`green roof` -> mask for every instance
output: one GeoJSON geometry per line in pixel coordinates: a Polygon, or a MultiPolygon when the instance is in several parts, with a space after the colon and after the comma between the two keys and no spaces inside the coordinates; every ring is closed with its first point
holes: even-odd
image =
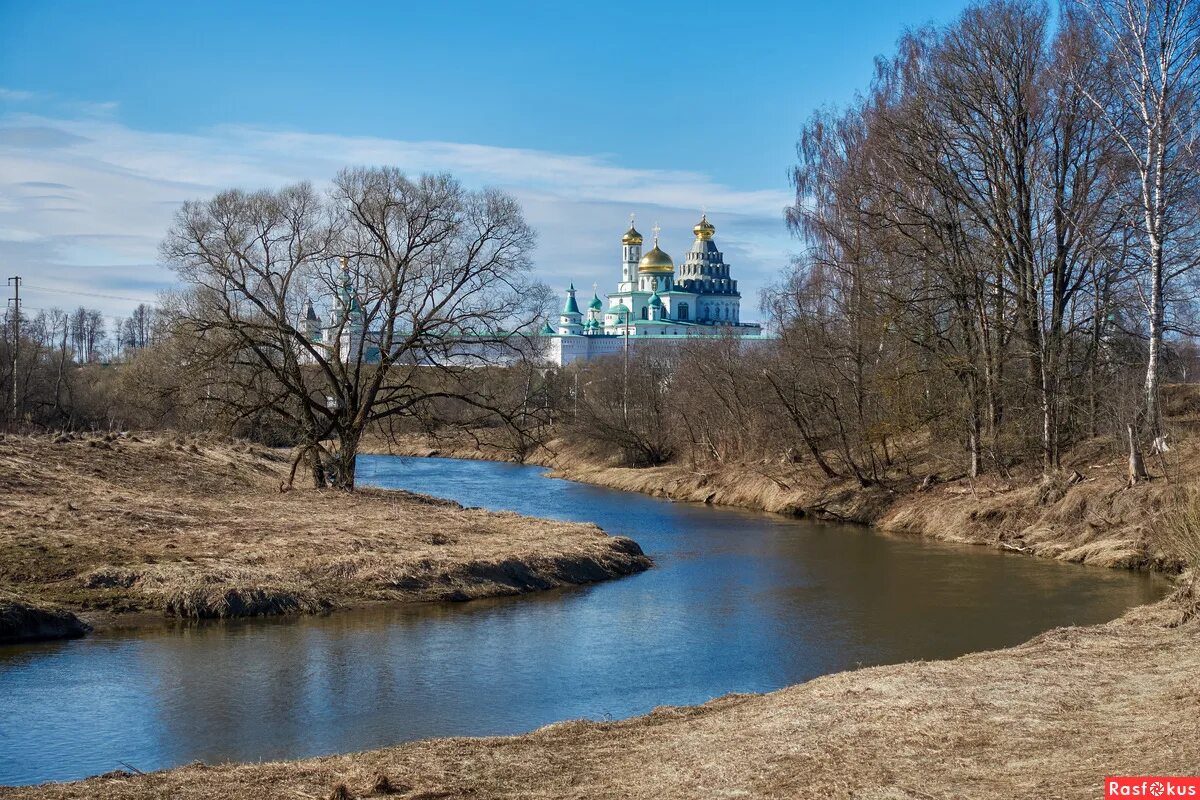
{"type": "Polygon", "coordinates": [[[603,308],[603,304],[601,300],[595,293],[588,307],[593,310],[600,310],[603,308]]]}
{"type": "Polygon", "coordinates": [[[568,291],[568,297],[562,313],[565,315],[573,314],[578,315],[581,313],[575,298],[575,289],[572,283],[568,291]]]}

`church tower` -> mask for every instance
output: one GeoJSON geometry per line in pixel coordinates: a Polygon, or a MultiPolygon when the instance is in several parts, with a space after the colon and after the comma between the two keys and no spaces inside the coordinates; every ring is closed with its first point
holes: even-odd
{"type": "Polygon", "coordinates": [[[558,333],[562,335],[578,335],[583,332],[582,317],[575,295],[577,291],[572,283],[567,292],[567,299],[560,317],[558,333]]]}
{"type": "Polygon", "coordinates": [[[638,263],[641,259],[643,238],[634,225],[633,214],[629,228],[622,238],[623,247],[622,270],[621,282],[618,289],[621,292],[633,291],[638,269],[638,263]]]}
{"type": "Polygon", "coordinates": [[[337,306],[331,314],[331,332],[339,333],[338,354],[346,364],[359,357],[364,335],[364,314],[359,300],[354,290],[354,284],[347,257],[340,258],[341,268],[341,284],[338,291],[337,306]]]}
{"type": "Polygon", "coordinates": [[[308,341],[316,343],[322,341],[322,336],[320,322],[311,299],[308,299],[302,312],[299,326],[298,326],[303,335],[308,341]]]}
{"type": "Polygon", "coordinates": [[[693,229],[695,239],[680,268],[678,285],[682,290],[698,294],[694,318],[697,322],[715,325],[740,325],[740,294],[738,290],[738,281],[730,276],[730,265],[726,263],[714,240],[715,227],[703,213],[701,219],[693,229]]]}

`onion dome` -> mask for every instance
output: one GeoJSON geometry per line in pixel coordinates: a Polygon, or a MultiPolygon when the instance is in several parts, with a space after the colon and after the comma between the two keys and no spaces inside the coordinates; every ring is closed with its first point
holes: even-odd
{"type": "Polygon", "coordinates": [[[589,309],[592,310],[598,311],[603,309],[603,304],[601,300],[595,292],[593,297],[589,304],[589,309]]]}
{"type": "Polygon", "coordinates": [[[651,307],[662,307],[662,301],[657,292],[653,292],[651,296],[648,301],[648,305],[651,307]]]}
{"type": "Polygon", "coordinates": [[[619,317],[631,313],[629,307],[622,303],[620,303],[615,306],[610,307],[607,313],[618,316],[619,317]]]}
{"type": "Polygon", "coordinates": [[[640,273],[671,273],[675,270],[671,257],[655,244],[654,248],[644,255],[639,262],[638,269],[640,273]]]}
{"type": "Polygon", "coordinates": [[[658,228],[656,224],[654,247],[640,259],[638,269],[639,273],[673,273],[674,267],[671,257],[658,246],[658,228]]]}
{"type": "Polygon", "coordinates": [[[630,227],[625,233],[622,238],[623,245],[641,245],[643,242],[643,236],[636,229],[631,221],[630,227]]]}
{"type": "Polygon", "coordinates": [[[707,221],[706,214],[702,214],[702,218],[692,230],[698,239],[707,241],[711,239],[715,232],[715,228],[711,223],[707,221]]]}

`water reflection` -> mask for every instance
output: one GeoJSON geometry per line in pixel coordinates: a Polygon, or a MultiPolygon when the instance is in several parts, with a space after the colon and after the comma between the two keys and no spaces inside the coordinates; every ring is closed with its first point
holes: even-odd
{"type": "Polygon", "coordinates": [[[1094,623],[1161,595],[1166,584],[1146,576],[1086,568],[766,515],[681,504],[548,479],[538,469],[491,463],[373,457],[362,460],[362,480],[452,497],[467,504],[598,524],[636,538],[659,565],[645,574],[590,587],[501,600],[348,612],[326,617],[169,627],[114,633],[74,642],[0,648],[0,784],[70,779],[120,767],[121,760],[145,770],[193,761],[260,760],[359,750],[426,736],[514,733],[570,717],[626,717],[662,704],[698,703],[731,691],[763,691],[855,665],[937,658],[1017,643],[1053,625],[1094,623]]]}

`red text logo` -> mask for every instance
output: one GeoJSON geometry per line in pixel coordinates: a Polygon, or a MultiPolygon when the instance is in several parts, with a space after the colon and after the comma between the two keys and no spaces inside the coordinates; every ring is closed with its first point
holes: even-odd
{"type": "Polygon", "coordinates": [[[1118,798],[1149,798],[1150,800],[1176,798],[1196,798],[1200,800],[1200,777],[1172,776],[1111,776],[1105,778],[1105,800],[1114,800],[1118,798]]]}

